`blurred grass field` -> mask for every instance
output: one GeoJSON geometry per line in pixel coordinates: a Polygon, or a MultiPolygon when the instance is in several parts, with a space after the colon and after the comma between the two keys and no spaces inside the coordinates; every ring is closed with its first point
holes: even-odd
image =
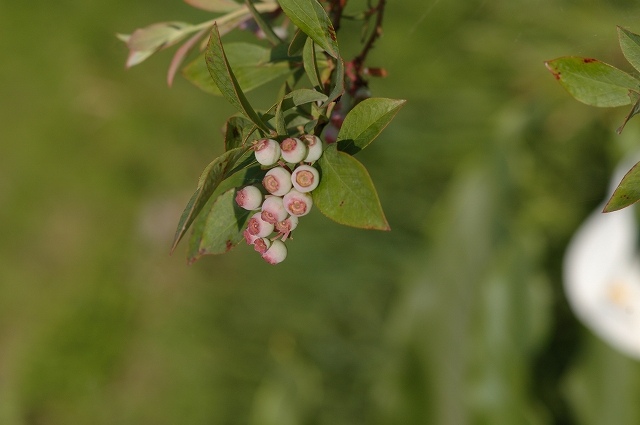
{"type": "MultiPolygon", "coordinates": [[[[574,320],[561,289],[561,259],[570,235],[605,195],[610,172],[622,155],[638,147],[640,124],[632,120],[621,137],[614,133],[627,111],[591,108],[571,99],[544,67],[543,61],[566,55],[595,57],[631,72],[617,47],[616,24],[640,32],[640,6],[631,0],[409,0],[388,2],[383,36],[369,57],[369,65],[386,67],[390,77],[370,81],[374,96],[409,99],[396,118],[359,160],[368,167],[393,231],[388,233],[351,229],[337,225],[315,211],[299,226],[285,262],[273,268],[243,244],[223,257],[207,257],[187,267],[184,242],[171,258],[168,253],[177,221],[207,163],[222,152],[221,128],[232,107],[179,79],[171,90],[164,85],[171,52],[164,52],[125,72],[126,47],[113,36],[162,20],[205,21],[209,16],[177,0],[158,2],[148,0],[84,2],[0,2],[0,232],[0,425],[110,424],[248,424],[252,425],[341,424],[546,424],[623,425],[640,423],[640,366],[610,349],[574,320]]],[[[358,52],[358,26],[347,23],[339,35],[342,52],[358,52]]],[[[272,104],[274,85],[249,94],[258,108],[272,104]]],[[[227,39],[249,39],[247,34],[232,34],[227,39]]]]}

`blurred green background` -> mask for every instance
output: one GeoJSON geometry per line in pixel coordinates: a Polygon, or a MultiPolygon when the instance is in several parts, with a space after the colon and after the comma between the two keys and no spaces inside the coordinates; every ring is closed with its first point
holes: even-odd
{"type": "MultiPolygon", "coordinates": [[[[113,36],[159,21],[178,20],[197,23],[210,17],[178,0],[59,1],[0,1],[0,415],[1,425],[114,424],[247,424],[252,425],[457,424],[640,424],[640,365],[607,347],[574,319],[562,294],[561,261],[567,242],[580,223],[604,197],[611,170],[623,155],[638,146],[640,123],[632,120],[621,137],[614,132],[628,111],[598,109],[579,104],[566,93],[545,68],[542,61],[566,55],[593,56],[631,72],[617,45],[616,24],[640,33],[640,4],[629,0],[389,0],[384,24],[385,34],[369,57],[369,65],[386,67],[390,77],[370,81],[373,95],[409,100],[372,147],[359,155],[375,182],[392,231],[388,233],[351,229],[334,224],[315,211],[301,222],[283,265],[269,266],[244,244],[222,257],[207,257],[187,267],[184,241],[172,258],[167,255],[177,220],[207,162],[222,152],[221,126],[233,107],[179,79],[171,90],[164,85],[172,48],[125,72],[126,47],[113,36]]],[[[346,23],[339,36],[345,58],[358,52],[358,25],[346,23]]],[[[251,93],[250,99],[258,108],[273,104],[276,84],[251,93]]],[[[247,33],[226,36],[225,40],[250,39],[247,33]]],[[[364,2],[351,0],[354,11],[364,2]]]]}

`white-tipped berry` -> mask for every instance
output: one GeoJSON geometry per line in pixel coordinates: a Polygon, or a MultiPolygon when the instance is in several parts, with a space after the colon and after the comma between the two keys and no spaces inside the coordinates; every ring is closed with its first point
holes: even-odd
{"type": "Polygon", "coordinates": [[[243,235],[247,244],[249,245],[253,245],[256,239],[258,239],[258,236],[255,235],[250,232],[248,228],[244,230],[243,235]]]}
{"type": "Polygon", "coordinates": [[[257,238],[254,242],[254,249],[261,254],[263,254],[269,249],[271,245],[271,241],[269,239],[265,238],[257,238]]]}
{"type": "Polygon", "coordinates": [[[285,241],[289,236],[292,231],[297,227],[299,220],[297,216],[290,215],[288,218],[283,221],[276,223],[274,227],[278,234],[275,238],[277,239],[282,236],[282,241],[285,241]]]}
{"type": "Polygon", "coordinates": [[[333,125],[331,124],[330,124],[325,127],[324,136],[324,140],[329,144],[335,143],[337,139],[339,131],[339,129],[333,125]]]}
{"type": "Polygon", "coordinates": [[[263,220],[261,217],[261,213],[256,213],[249,219],[247,227],[248,232],[253,235],[259,237],[267,237],[273,232],[274,228],[274,224],[263,220]]]}
{"type": "Polygon", "coordinates": [[[323,150],[323,146],[320,138],[314,135],[303,135],[299,138],[307,145],[308,153],[303,162],[312,162],[316,161],[321,157],[323,150]]]}
{"type": "Polygon", "coordinates": [[[287,254],[287,250],[286,246],[283,241],[278,240],[274,240],[269,248],[262,256],[267,262],[274,265],[280,263],[286,258],[287,254]]]}
{"type": "Polygon", "coordinates": [[[255,152],[255,156],[257,161],[262,165],[269,166],[275,164],[278,160],[280,156],[281,152],[280,145],[275,140],[271,139],[262,139],[257,141],[253,148],[255,152]]]}
{"type": "Polygon", "coordinates": [[[291,163],[297,163],[303,160],[307,155],[307,148],[305,144],[299,139],[295,138],[287,138],[282,141],[281,147],[281,155],[284,161],[291,163]]]}
{"type": "Polygon", "coordinates": [[[286,218],[288,214],[284,207],[283,202],[283,198],[276,196],[271,196],[266,198],[262,205],[262,209],[261,216],[262,220],[267,222],[273,225],[278,222],[282,221],[286,218]]]}
{"type": "Polygon", "coordinates": [[[293,187],[300,192],[303,193],[309,192],[313,190],[318,186],[319,182],[319,173],[315,168],[308,165],[300,165],[292,172],[291,179],[293,187]]]}
{"type": "Polygon", "coordinates": [[[262,193],[260,191],[256,186],[247,186],[242,189],[238,191],[235,199],[237,204],[242,208],[248,210],[255,210],[261,207],[263,199],[262,193]]]}
{"type": "Polygon", "coordinates": [[[282,167],[277,167],[268,171],[263,179],[262,183],[266,190],[273,195],[278,196],[283,196],[292,188],[291,173],[282,167]]]}
{"type": "Polygon", "coordinates": [[[293,216],[303,216],[309,213],[313,204],[312,197],[307,193],[302,193],[295,189],[291,189],[291,191],[284,196],[283,199],[284,208],[285,208],[287,212],[293,216]]]}

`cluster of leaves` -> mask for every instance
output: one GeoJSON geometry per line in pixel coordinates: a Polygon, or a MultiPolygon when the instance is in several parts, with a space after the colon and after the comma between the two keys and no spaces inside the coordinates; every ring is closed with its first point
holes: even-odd
{"type": "Polygon", "coordinates": [[[184,0],[189,4],[211,12],[222,13],[217,18],[197,25],[175,22],[160,23],[136,30],[132,35],[118,35],[131,49],[126,65],[133,66],[160,50],[175,44],[193,34],[177,51],[170,65],[168,76],[169,85],[189,53],[199,44],[203,53],[183,69],[182,74],[197,86],[213,95],[221,95],[240,112],[229,118],[223,130],[225,152],[209,164],[201,174],[196,190],[180,218],[172,249],[179,243],[189,227],[193,228],[188,250],[188,258],[191,263],[206,254],[226,253],[243,239],[243,230],[251,212],[239,208],[234,201],[236,191],[242,187],[260,182],[267,171],[256,162],[252,149],[253,142],[266,137],[278,140],[303,134],[321,135],[336,110],[343,114],[336,142],[329,146],[315,166],[320,171],[321,183],[313,192],[313,202],[324,215],[341,224],[367,229],[390,230],[367,169],[352,156],[368,146],[394,117],[405,101],[383,98],[368,98],[356,104],[351,101],[355,92],[367,84],[361,75],[364,58],[381,31],[380,24],[385,0],[363,15],[369,17],[378,12],[377,24],[362,53],[346,65],[339,51],[334,22],[341,17],[346,0],[327,4],[329,10],[334,5],[333,21],[323,6],[316,0],[286,0],[237,3],[232,0],[184,0]],[[244,93],[284,75],[286,79],[280,90],[272,107],[265,111],[254,110],[244,93]],[[260,38],[267,38],[270,47],[248,43],[221,43],[221,36],[237,27],[253,29],[260,38]],[[310,86],[295,88],[303,83],[305,75],[310,86]]]}
{"type": "MultiPolygon", "coordinates": [[[[569,93],[578,100],[589,105],[601,107],[615,107],[627,105],[632,105],[631,109],[617,132],[621,133],[628,120],[640,112],[640,79],[596,59],[573,56],[568,56],[545,62],[546,67],[550,70],[556,79],[569,93]]],[[[607,203],[603,212],[612,212],[629,206],[640,200],[640,163],[637,163],[624,177],[607,203]]],[[[640,35],[631,32],[618,26],[618,33],[621,50],[625,57],[636,70],[640,72],[640,35]]]]}

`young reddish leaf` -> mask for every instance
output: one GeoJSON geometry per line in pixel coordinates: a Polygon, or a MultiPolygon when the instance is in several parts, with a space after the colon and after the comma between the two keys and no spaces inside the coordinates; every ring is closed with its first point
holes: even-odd
{"type": "Polygon", "coordinates": [[[130,50],[141,51],[155,51],[173,44],[186,35],[185,29],[191,27],[191,25],[183,22],[163,22],[150,25],[144,28],[138,29],[133,32],[127,41],[127,45],[130,50]]]}
{"type": "Polygon", "coordinates": [[[331,145],[324,152],[318,162],[321,172],[320,185],[312,192],[314,203],[320,211],[329,218],[339,223],[359,228],[383,230],[390,230],[389,226],[382,210],[379,199],[374,186],[368,173],[364,166],[353,157],[337,150],[335,145],[331,145]]]}
{"type": "Polygon", "coordinates": [[[214,24],[211,34],[210,41],[205,55],[206,61],[210,74],[223,96],[234,106],[265,132],[269,132],[269,129],[257,114],[250,104],[240,87],[229,64],[224,52],[217,26],[214,24]]]}
{"type": "Polygon", "coordinates": [[[616,211],[631,205],[640,200],[640,168],[638,162],[624,177],[614,192],[603,211],[605,213],[616,211]]]}
{"type": "Polygon", "coordinates": [[[233,11],[239,9],[241,5],[232,0],[183,0],[188,4],[194,7],[204,10],[212,12],[228,12],[233,11]]]}
{"type": "Polygon", "coordinates": [[[226,152],[211,162],[205,169],[201,175],[199,180],[197,189],[182,214],[179,221],[171,251],[172,253],[186,231],[207,202],[220,183],[226,178],[236,163],[245,154],[245,149],[241,148],[237,148],[226,152]]]}
{"type": "Polygon", "coordinates": [[[562,57],[545,63],[546,66],[565,89],[578,100],[589,105],[601,107],[615,107],[630,104],[629,90],[640,91],[640,81],[628,74],[612,66],[594,59],[578,57],[562,57]]]}
{"type": "Polygon", "coordinates": [[[207,33],[208,29],[203,29],[197,33],[193,36],[181,46],[176,52],[170,64],[167,76],[167,83],[169,87],[171,87],[176,73],[178,69],[181,65],[186,57],[191,51],[202,37],[207,33]]]}
{"type": "MultiPolygon", "coordinates": [[[[244,94],[277,78],[290,74],[291,70],[287,62],[271,63],[263,63],[264,57],[269,54],[269,49],[253,44],[240,42],[225,44],[225,53],[230,66],[239,85],[244,94]]],[[[218,87],[212,79],[203,54],[185,67],[181,72],[184,77],[202,90],[214,95],[222,95],[218,87]]]]}
{"type": "Polygon", "coordinates": [[[319,4],[317,0],[278,0],[285,14],[290,18],[292,22],[312,39],[330,55],[335,58],[339,58],[339,52],[335,30],[323,7],[319,4]]]}
{"type": "Polygon", "coordinates": [[[407,100],[399,100],[383,98],[368,98],[359,103],[347,114],[337,137],[338,149],[352,155],[363,149],[373,141],[395,116],[407,100]]]}
{"type": "Polygon", "coordinates": [[[635,69],[640,71],[640,35],[631,32],[619,26],[618,25],[619,44],[620,42],[621,49],[625,57],[631,64],[635,69]]]}

